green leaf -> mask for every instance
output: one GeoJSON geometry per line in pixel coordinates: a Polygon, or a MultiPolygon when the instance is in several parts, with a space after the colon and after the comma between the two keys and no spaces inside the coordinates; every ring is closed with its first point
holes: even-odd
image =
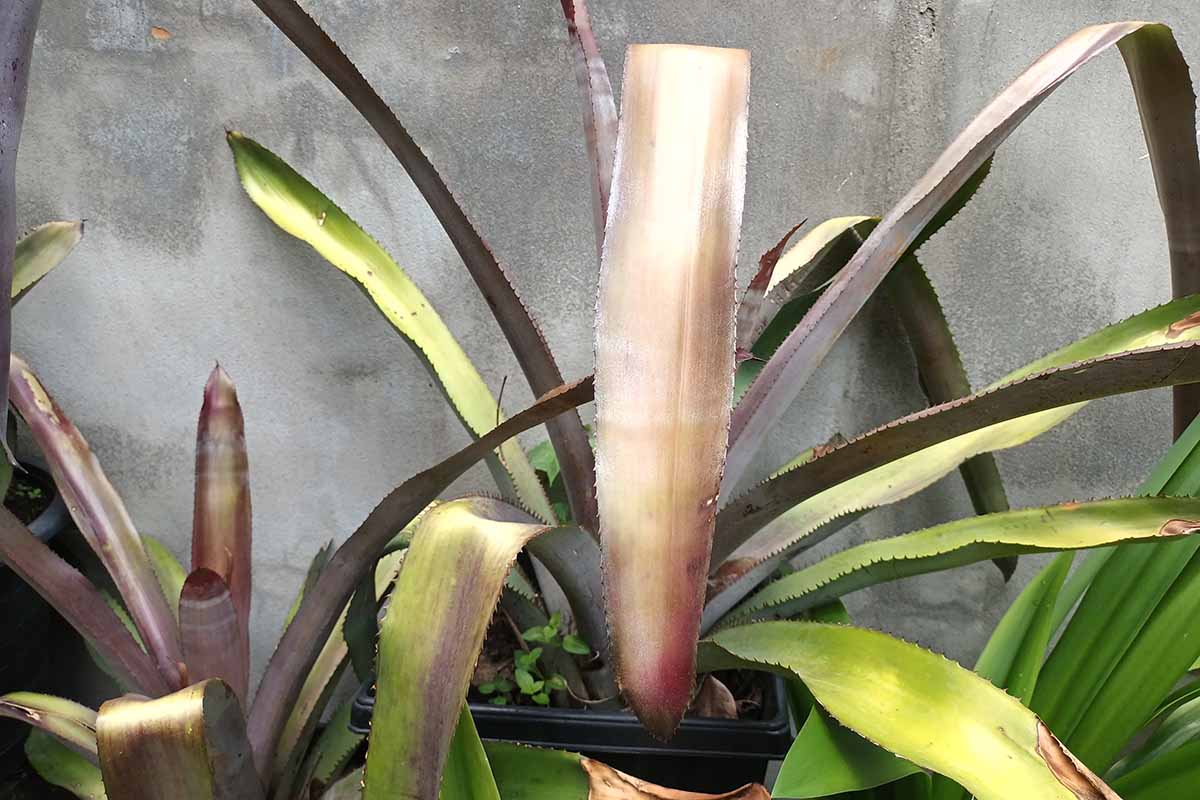
{"type": "Polygon", "coordinates": [[[522,638],[527,642],[542,642],[546,641],[545,629],[541,626],[528,629],[522,634],[522,638]]]}
{"type": "Polygon", "coordinates": [[[1200,700],[1194,699],[1182,704],[1163,719],[1161,723],[1144,742],[1114,765],[1107,775],[1110,780],[1118,778],[1170,753],[1194,740],[1200,740],[1200,700]]]}
{"type": "Polygon", "coordinates": [[[1029,705],[1053,631],[1051,624],[1053,610],[1057,596],[1072,563],[1072,554],[1064,553],[1055,558],[1047,569],[1033,580],[1010,607],[998,625],[976,664],[974,671],[1029,705]]]}
{"type": "Polygon", "coordinates": [[[494,693],[497,689],[495,682],[488,681],[476,687],[480,693],[486,695],[494,693]]]}
{"type": "Polygon", "coordinates": [[[490,699],[489,703],[493,705],[497,705],[501,706],[506,705],[508,701],[506,697],[502,696],[498,696],[490,699]]]}
{"type": "Polygon", "coordinates": [[[433,797],[439,786],[454,729],[484,635],[507,574],[519,550],[546,527],[513,521],[505,503],[485,498],[468,498],[442,504],[428,513],[413,538],[380,630],[377,696],[367,759],[365,800],[400,796],[433,797]],[[421,613],[404,613],[419,608],[421,613]]]}
{"type": "Polygon", "coordinates": [[[1196,795],[1196,788],[1200,783],[1200,741],[1193,741],[1112,781],[1112,787],[1123,800],[1193,800],[1196,795]]]}
{"type": "Polygon", "coordinates": [[[553,484],[558,478],[560,474],[559,463],[551,442],[547,440],[540,443],[528,451],[528,459],[533,468],[545,474],[548,484],[553,484]]]}
{"type": "Polygon", "coordinates": [[[1200,531],[1200,500],[1169,498],[1132,498],[1067,504],[966,518],[904,535],[869,542],[828,556],[815,564],[771,583],[730,615],[731,622],[770,617],[786,617],[854,591],[894,579],[942,570],[988,559],[1018,554],[1078,549],[1139,540],[1149,542],[1200,531]]]}
{"type": "MultiPolygon", "coordinates": [[[[884,287],[903,326],[916,363],[921,388],[932,406],[972,394],[971,386],[936,290],[915,254],[911,252],[901,259],[885,281],[884,287]]],[[[996,462],[990,453],[982,453],[964,461],[958,468],[976,513],[983,514],[1007,511],[1010,507],[996,462]]],[[[958,211],[976,189],[990,168],[990,159],[939,213],[921,235],[926,238],[958,211]]],[[[1016,555],[994,561],[1007,581],[1017,566],[1016,555]]],[[[920,237],[911,248],[915,250],[924,239],[920,237]]]]}
{"type": "Polygon", "coordinates": [[[547,706],[549,705],[549,695],[543,691],[532,695],[531,699],[538,705],[547,706]]]}
{"type": "Polygon", "coordinates": [[[29,692],[15,692],[0,696],[0,717],[16,720],[25,723],[53,735],[82,755],[94,759],[97,751],[96,738],[96,712],[75,702],[57,697],[29,692]]]}
{"type": "Polygon", "coordinates": [[[526,669],[518,668],[514,670],[514,675],[517,684],[523,694],[532,695],[541,691],[544,685],[544,681],[535,679],[526,669]]]}
{"type": "Polygon", "coordinates": [[[31,289],[68,256],[84,236],[84,221],[56,221],[43,224],[30,232],[18,241],[15,250],[11,296],[13,306],[31,289]]]}
{"type": "MultiPolygon", "coordinates": [[[[1200,645],[1192,635],[1194,616],[1200,613],[1200,559],[1197,542],[1185,540],[1138,548],[1120,547],[1095,562],[1094,577],[1067,588],[1076,593],[1086,586],[1086,594],[1044,666],[1030,706],[1052,725],[1063,731],[1064,740],[1089,764],[1104,769],[1116,758],[1125,742],[1154,715],[1155,710],[1200,653],[1200,645]]],[[[1200,490],[1200,423],[1192,424],[1141,488],[1145,492],[1195,496],[1200,490]]],[[[1060,600],[1055,618],[1071,603],[1060,600]]]]}
{"type": "Polygon", "coordinates": [[[354,733],[350,728],[353,697],[339,706],[330,719],[313,745],[304,774],[321,786],[330,786],[343,771],[365,738],[365,734],[354,733]]]}
{"type": "MultiPolygon", "coordinates": [[[[495,397],[435,309],[408,276],[383,248],[327,197],[274,154],[243,134],[232,132],[227,136],[242,184],[250,198],[284,231],[310,244],[323,257],[363,287],[389,321],[423,359],[468,430],[475,436],[483,435],[503,420],[495,397]]],[[[536,514],[549,522],[552,511],[538,480],[518,442],[511,441],[501,445],[499,457],[519,498],[536,514]]]]}
{"type": "Polygon", "coordinates": [[[589,800],[589,785],[587,777],[580,766],[580,756],[562,751],[538,748],[506,742],[485,742],[484,746],[501,796],[505,800],[589,800]]]}
{"type": "Polygon", "coordinates": [[[361,580],[352,597],[342,628],[342,633],[347,646],[356,677],[361,681],[370,680],[375,674],[375,654],[378,635],[378,607],[373,576],[367,575],[361,580]]]}
{"type": "Polygon", "coordinates": [[[559,674],[554,674],[545,679],[545,686],[547,689],[560,691],[567,689],[567,683],[563,676],[559,674]]]}
{"type": "Polygon", "coordinates": [[[813,707],[784,760],[772,791],[775,798],[823,798],[829,795],[864,790],[892,782],[921,770],[915,765],[897,758],[831,719],[819,707],[813,707]]]}
{"type": "Polygon", "coordinates": [[[161,587],[173,614],[178,618],[179,598],[188,573],[172,552],[155,537],[143,534],[141,538],[155,575],[161,587]]]}
{"type": "Polygon", "coordinates": [[[25,754],[30,764],[44,781],[67,790],[81,800],[107,800],[101,773],[98,767],[48,734],[36,730],[31,732],[25,743],[25,754]]]}
{"type": "Polygon", "coordinates": [[[463,704],[450,745],[440,791],[440,800],[501,800],[487,757],[468,707],[463,704]]]}
{"type": "Polygon", "coordinates": [[[889,751],[957,781],[982,800],[1037,798],[1041,800],[1079,800],[1063,781],[1089,786],[1096,795],[1099,779],[1080,771],[1046,727],[1028,709],[986,680],[944,658],[881,633],[837,625],[800,622],[770,622],[725,630],[702,643],[701,663],[704,669],[763,668],[790,673],[804,682],[817,700],[836,720],[889,751]]]}
{"type": "MultiPolygon", "coordinates": [[[[1052,623],[1056,599],[1073,561],[1073,553],[1063,553],[1057,557],[1029,583],[1001,619],[976,663],[974,671],[1028,706],[1042,666],[1053,631],[1052,623]]],[[[967,800],[965,790],[943,775],[933,777],[932,800],[967,800]]]]}
{"type": "Polygon", "coordinates": [[[567,634],[563,639],[562,648],[573,655],[588,656],[592,653],[591,649],[585,641],[575,634],[567,634]]]}
{"type": "Polygon", "coordinates": [[[769,800],[770,795],[759,784],[751,784],[734,791],[718,795],[676,791],[628,776],[601,763],[573,753],[502,742],[487,742],[484,746],[503,800],[769,800]]]}

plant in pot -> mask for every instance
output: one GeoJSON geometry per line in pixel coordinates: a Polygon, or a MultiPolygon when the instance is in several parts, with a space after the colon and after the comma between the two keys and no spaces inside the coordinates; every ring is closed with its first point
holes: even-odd
{"type": "MultiPolygon", "coordinates": [[[[82,531],[105,563],[119,600],[74,571],[6,511],[0,511],[0,556],[61,610],[130,693],[107,701],[97,712],[70,701],[27,691],[0,696],[0,714],[38,727],[27,748],[41,774],[84,800],[338,798],[644,798],[766,800],[766,788],[752,784],[720,795],[665,790],[576,753],[481,741],[463,701],[490,616],[520,549],[556,530],[499,499],[472,497],[430,505],[434,497],[500,442],[592,398],[591,381],[563,386],[454,456],[397,487],[334,553],[319,555],[246,714],[248,629],[242,588],[250,584],[250,504],[244,426],[233,385],[218,367],[208,381],[198,426],[193,571],[147,549],[82,436],[27,366],[14,358],[10,395],[38,441],[82,531]],[[375,593],[389,595],[379,632],[378,702],[363,766],[349,759],[346,705],[315,738],[316,721],[337,675],[349,659],[344,627],[357,583],[372,574],[375,593]]],[[[808,621],[763,623],[729,628],[701,643],[701,670],[769,667],[802,684],[828,713],[903,758],[951,778],[982,800],[1021,796],[1054,798],[1115,797],[1095,775],[1071,756],[1032,712],[1002,690],[948,660],[878,632],[808,621]]],[[[1183,518],[1200,514],[1200,500],[1158,497],[1096,503],[1051,531],[1034,520],[1023,526],[1065,538],[1128,541],[1200,529],[1183,518]]],[[[870,758],[896,758],[871,748],[870,758]]],[[[1187,444],[1200,439],[1199,423],[1187,444]]]]}
{"type": "MultiPolygon", "coordinates": [[[[845,217],[817,226],[786,253],[787,237],[765,255],[740,304],[734,304],[734,257],[738,245],[746,144],[747,56],[739,50],[637,45],[628,53],[620,119],[583,3],[563,2],[583,92],[601,267],[597,322],[597,440],[595,457],[578,415],[569,413],[548,428],[553,455],[537,454],[557,498],[530,476],[529,457],[499,453],[500,491],[513,501],[504,515],[556,528],[527,547],[540,596],[531,600],[516,577],[505,592],[500,619],[536,636],[554,618],[596,651],[590,658],[544,665],[529,656],[539,643],[512,639],[511,674],[478,676],[475,713],[484,721],[498,692],[536,718],[573,715],[540,705],[601,705],[620,695],[652,735],[685,737],[697,685],[696,642],[707,631],[720,641],[748,621],[803,616],[818,604],[891,575],[909,575],[992,558],[1009,570],[1016,553],[1095,546],[1133,535],[1129,528],[1096,524],[1102,539],[1060,538],[1045,526],[1079,506],[1010,512],[990,451],[1022,444],[1077,412],[1089,399],[1151,386],[1187,382],[1200,310],[1200,257],[1192,243],[1200,196],[1192,90],[1186,66],[1168,28],[1127,22],[1086,28],[1042,56],[974,119],[905,198],[883,218],[845,217]],[[1105,328],[1004,377],[973,395],[916,249],[964,204],[985,177],[995,149],[1064,78],[1115,43],[1130,70],[1166,222],[1176,300],[1105,328]],[[905,322],[932,407],[849,441],[813,447],[740,497],[735,493],[759,445],[838,337],[878,288],[905,322]],[[788,572],[787,562],[865,511],[909,496],[960,467],[978,511],[1007,514],[922,532],[918,549],[861,561],[831,557],[810,590],[788,572]]],[[[498,405],[458,348],[444,345],[441,321],[395,261],[327,197],[266,148],[237,132],[228,137],[243,185],[251,199],[284,230],[300,238],[361,285],[398,330],[422,353],[467,427],[478,434],[480,413],[494,417],[498,405]]],[[[479,285],[535,393],[562,379],[554,359],[501,265],[399,120],[335,44],[294,1],[256,0],[257,4],[363,115],[414,180],[479,285]]],[[[1126,501],[1099,501],[1079,517],[1121,518],[1126,501]]],[[[357,647],[370,662],[373,610],[367,607],[357,647]]],[[[1177,421],[1195,416],[1195,393],[1179,393],[1177,421]]],[[[622,744],[582,739],[557,743],[587,752],[622,744]]]]}
{"type": "MultiPolygon", "coordinates": [[[[37,4],[17,2],[0,12],[0,59],[10,67],[0,93],[0,254],[0,283],[10,284],[11,303],[1,304],[0,325],[4,330],[0,357],[7,359],[11,308],[70,253],[83,235],[83,222],[49,222],[16,239],[14,172],[26,98],[37,4]]],[[[0,636],[0,650],[5,654],[0,677],[0,693],[24,686],[51,687],[48,665],[53,661],[63,632],[50,607],[8,569],[0,568],[0,604],[11,623],[0,636]]],[[[50,542],[69,525],[69,519],[49,477],[36,463],[23,462],[16,470],[8,457],[0,457],[0,493],[6,506],[43,541],[50,542]]],[[[24,762],[21,747],[26,730],[16,723],[4,722],[0,724],[0,783],[24,762]]],[[[5,440],[4,449],[8,454],[9,441],[5,440]]]]}

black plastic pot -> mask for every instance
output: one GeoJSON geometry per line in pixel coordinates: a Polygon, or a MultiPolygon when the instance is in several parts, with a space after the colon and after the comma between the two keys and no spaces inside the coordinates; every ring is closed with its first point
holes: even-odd
{"type": "MultiPolygon", "coordinates": [[[[4,622],[0,630],[0,694],[21,690],[49,691],[54,688],[51,681],[56,654],[67,629],[58,614],[18,576],[5,566],[0,564],[0,615],[4,622]]],[[[36,466],[23,465],[23,469],[38,478],[53,495],[50,503],[28,526],[31,532],[44,542],[49,542],[70,526],[71,520],[65,504],[56,491],[51,477],[36,466]]],[[[28,726],[16,721],[0,720],[0,776],[6,775],[20,767],[24,760],[22,744],[28,732],[28,726]]]]}
{"type": "MultiPolygon", "coordinates": [[[[750,721],[686,718],[669,744],[653,739],[631,713],[470,703],[473,718],[482,739],[508,741],[578,752],[636,777],[671,788],[710,793],[728,792],[750,782],[763,782],[770,762],[785,756],[793,738],[784,682],[772,675],[764,693],[763,719],[750,721]]],[[[364,733],[369,726],[374,704],[373,684],[367,684],[355,699],[351,720],[351,728],[364,733]]]]}

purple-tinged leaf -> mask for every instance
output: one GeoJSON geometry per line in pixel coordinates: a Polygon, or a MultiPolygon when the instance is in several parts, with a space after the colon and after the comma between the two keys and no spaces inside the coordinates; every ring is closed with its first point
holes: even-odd
{"type": "Polygon", "coordinates": [[[608,73],[591,28],[590,16],[585,0],[560,0],[568,31],[575,53],[576,77],[582,96],[585,133],[591,168],[595,235],[598,257],[602,255],[612,178],[613,165],[618,127],[617,110],[608,73]]]}
{"type": "Polygon", "coordinates": [[[550,528],[540,521],[526,522],[528,515],[501,501],[480,497],[470,497],[441,504],[424,516],[409,548],[387,611],[380,625],[377,694],[366,764],[364,800],[437,797],[451,743],[486,632],[505,580],[518,553],[529,541],[550,528]]]}
{"type": "Polygon", "coordinates": [[[881,465],[966,434],[987,429],[1005,421],[1106,396],[1152,388],[1200,382],[1200,342],[1185,342],[1123,352],[1052,368],[976,394],[908,415],[841,445],[801,465],[778,474],[731,502],[718,516],[712,561],[720,564],[761,527],[805,499],[881,465]]]}
{"type": "Polygon", "coordinates": [[[96,726],[96,711],[66,699],[32,692],[15,692],[0,696],[0,716],[26,723],[54,736],[93,763],[97,763],[96,726]]]}
{"type": "Polygon", "coordinates": [[[108,800],[260,800],[265,796],[255,771],[238,700],[230,688],[219,680],[209,680],[154,700],[127,696],[108,701],[101,707],[97,720],[97,741],[101,769],[108,800]]]}
{"type": "MultiPolygon", "coordinates": [[[[253,0],[262,11],[333,84],[373,128],[406,171],[444,229],[487,302],[535,394],[547,394],[563,383],[562,375],[538,327],[515,290],[504,269],[471,222],[439,174],[391,110],[345,54],[295,0],[253,0]]],[[[594,460],[587,436],[577,413],[573,411],[547,424],[548,433],[559,459],[574,520],[589,530],[596,531],[594,460]]]]}
{"type": "MultiPolygon", "coordinates": [[[[6,300],[0,304],[0,409],[7,409],[9,385],[9,354],[11,350],[11,305],[7,300],[11,295],[17,238],[16,219],[16,163],[24,118],[33,47],[42,0],[6,0],[0,7],[0,91],[0,297],[6,300]]],[[[7,441],[3,447],[7,455],[7,441]]]]}
{"type": "Polygon", "coordinates": [[[744,195],[750,55],[742,50],[674,45],[633,45],[627,55],[613,187],[597,305],[596,341],[597,481],[606,603],[617,679],[635,713],[657,737],[671,736],[689,705],[717,499],[728,434],[734,367],[734,274],[744,195]]]}
{"type": "Polygon", "coordinates": [[[10,399],[27,424],[47,461],[56,484],[79,530],[100,559],[119,591],[157,668],[172,689],[184,685],[180,665],[183,660],[176,622],[140,538],[122,501],[80,432],[68,418],[25,363],[15,355],[11,357],[10,399]]]}
{"type": "Polygon", "coordinates": [[[172,690],[151,660],[108,606],[103,596],[92,583],[29,531],[6,509],[0,509],[0,559],[61,614],[66,621],[95,648],[122,682],[154,695],[167,693],[172,690]]]}
{"type": "Polygon", "coordinates": [[[183,585],[179,606],[179,621],[188,682],[195,683],[212,678],[218,678],[226,682],[243,703],[248,700],[247,641],[244,637],[230,588],[219,574],[204,567],[192,571],[183,585]]]}
{"type": "Polygon", "coordinates": [[[334,553],[311,591],[306,594],[266,668],[253,703],[247,728],[259,770],[265,774],[272,761],[282,728],[300,692],[307,670],[319,654],[361,577],[370,570],[393,537],[456,479],[501,443],[557,415],[593,399],[593,382],[590,376],[546,394],[534,404],[446,460],[409,479],[387,495],[360,526],[334,553]]]}
{"type": "Polygon", "coordinates": [[[213,570],[228,588],[236,615],[236,632],[240,642],[234,650],[242,659],[237,674],[227,673],[204,677],[222,677],[244,701],[249,679],[249,621],[251,601],[252,541],[250,490],[243,418],[235,387],[227,373],[217,364],[206,383],[197,433],[192,551],[192,570],[213,570]]]}
{"type": "MultiPolygon", "coordinates": [[[[778,420],[849,323],[897,261],[945,205],[1006,138],[1058,85],[1083,65],[1114,44],[1121,48],[1137,98],[1166,226],[1175,292],[1182,293],[1200,291],[1200,160],[1197,156],[1194,95],[1187,68],[1169,27],[1138,21],[1086,27],[1047,52],[988,105],[943,153],[926,174],[888,214],[787,339],[748,390],[734,413],[725,477],[726,490],[737,484],[771,427],[778,420]]],[[[1194,407],[1177,407],[1176,424],[1195,415],[1194,407]]]]}
{"type": "Polygon", "coordinates": [[[775,246],[766,251],[760,258],[758,270],[749,283],[737,308],[736,327],[736,346],[739,354],[749,354],[758,335],[770,320],[764,319],[763,309],[765,297],[771,285],[774,271],[790,239],[808,220],[802,220],[785,233],[775,246]]]}

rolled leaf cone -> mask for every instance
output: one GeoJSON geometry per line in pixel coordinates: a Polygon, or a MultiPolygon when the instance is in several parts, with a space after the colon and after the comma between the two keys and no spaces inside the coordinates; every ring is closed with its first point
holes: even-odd
{"type": "Polygon", "coordinates": [[[251,570],[252,552],[251,503],[243,417],[234,384],[226,372],[218,364],[212,371],[206,385],[197,431],[194,514],[192,544],[192,570],[211,570],[226,584],[237,616],[238,649],[241,659],[238,675],[221,675],[245,701],[249,669],[249,617],[251,601],[251,570]]]}
{"type": "Polygon", "coordinates": [[[190,682],[198,682],[211,678],[219,678],[225,681],[243,702],[248,699],[246,644],[229,587],[219,574],[207,568],[199,568],[189,575],[182,588],[179,605],[179,619],[183,652],[190,682]]]}
{"type": "Polygon", "coordinates": [[[596,341],[597,477],[607,606],[618,678],[628,701],[643,723],[659,737],[670,737],[689,704],[694,678],[694,659],[730,415],[734,361],[734,276],[744,192],[749,54],[740,50],[672,45],[634,45],[627,52],[621,119],[599,292],[596,341]]]}

